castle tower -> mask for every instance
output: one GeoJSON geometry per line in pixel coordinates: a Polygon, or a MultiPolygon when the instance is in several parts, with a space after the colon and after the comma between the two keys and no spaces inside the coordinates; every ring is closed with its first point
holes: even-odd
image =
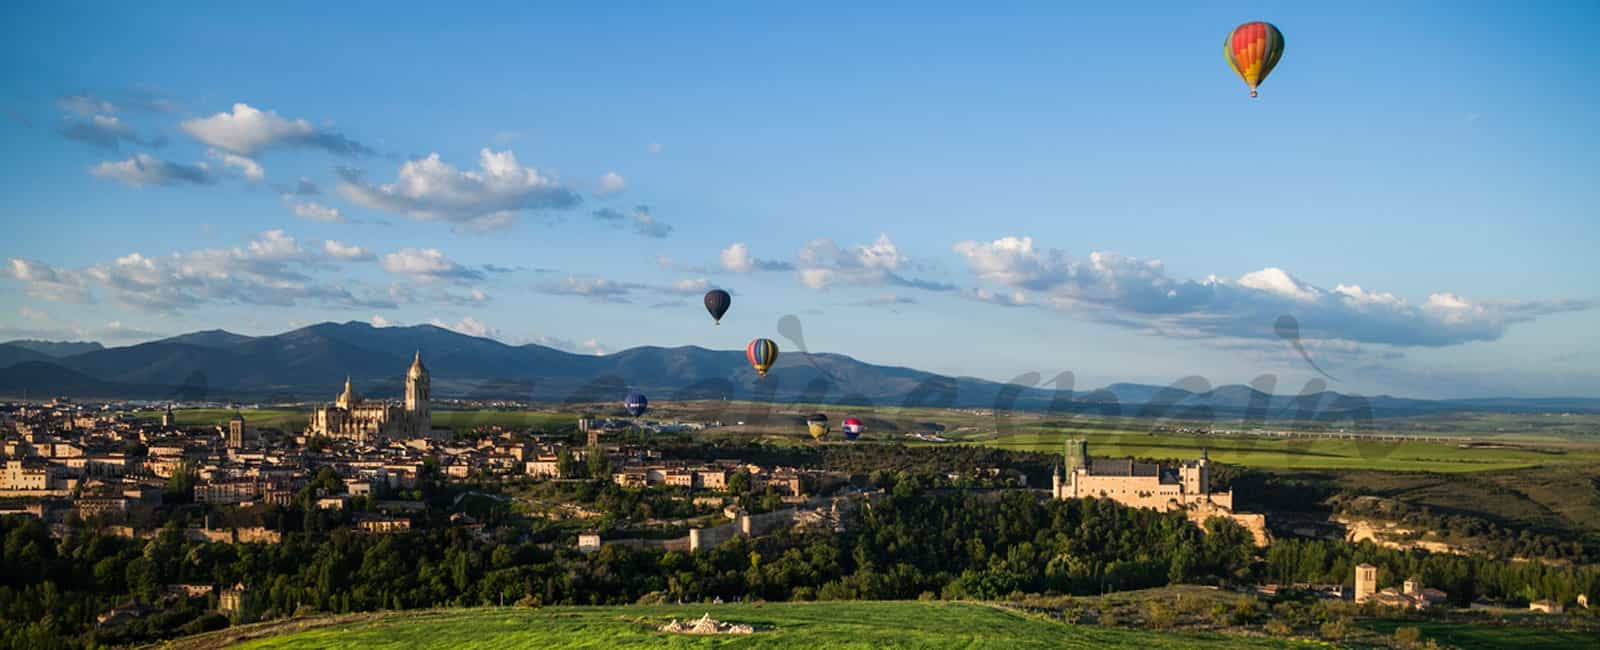
{"type": "Polygon", "coordinates": [[[1066,440],[1065,445],[1065,478],[1069,484],[1074,481],[1074,477],[1078,470],[1088,468],[1087,440],[1078,439],[1076,440],[1066,440]]]}
{"type": "Polygon", "coordinates": [[[1053,469],[1052,476],[1052,498],[1056,499],[1060,499],[1064,498],[1062,487],[1062,474],[1060,465],[1056,465],[1053,469]]]}
{"type": "Polygon", "coordinates": [[[430,389],[430,376],[420,359],[420,350],[418,350],[406,375],[405,408],[412,426],[414,435],[427,435],[431,430],[431,415],[429,407],[430,389]]]}
{"type": "Polygon", "coordinates": [[[1371,598],[1376,592],[1376,566],[1364,563],[1357,566],[1355,570],[1355,603],[1362,603],[1371,598]]]}
{"type": "Polygon", "coordinates": [[[176,425],[176,420],[170,402],[161,418],[161,424],[163,428],[169,428],[176,425]]]}

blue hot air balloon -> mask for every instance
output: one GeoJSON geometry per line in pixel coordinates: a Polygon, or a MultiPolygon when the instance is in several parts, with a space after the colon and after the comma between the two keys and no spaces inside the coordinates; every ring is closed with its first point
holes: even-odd
{"type": "Polygon", "coordinates": [[[626,397],[623,405],[627,413],[631,416],[636,418],[641,416],[647,412],[648,408],[648,401],[645,395],[639,392],[632,392],[626,397]]]}

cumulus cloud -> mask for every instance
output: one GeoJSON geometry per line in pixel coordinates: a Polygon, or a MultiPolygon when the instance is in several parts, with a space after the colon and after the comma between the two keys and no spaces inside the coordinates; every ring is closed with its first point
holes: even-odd
{"type": "Polygon", "coordinates": [[[748,245],[741,242],[736,242],[723,249],[719,256],[719,262],[722,269],[733,273],[747,273],[755,271],[784,271],[793,270],[794,266],[790,263],[779,260],[767,260],[755,258],[751,253],[748,245]]]}
{"type": "Polygon", "coordinates": [[[487,325],[470,316],[466,316],[455,323],[448,323],[438,318],[431,319],[432,325],[471,336],[486,338],[498,338],[499,334],[498,329],[487,325]]]}
{"type": "Polygon", "coordinates": [[[375,254],[359,246],[345,244],[335,240],[325,240],[323,244],[323,249],[326,255],[333,258],[349,261],[370,261],[375,259],[375,254]]]}
{"type": "Polygon", "coordinates": [[[386,271],[426,281],[449,281],[460,282],[484,279],[483,272],[463,266],[449,259],[437,249],[425,249],[407,248],[383,256],[379,265],[386,271]]]}
{"type": "Polygon", "coordinates": [[[214,183],[216,179],[209,166],[204,162],[188,165],[155,158],[146,154],[140,153],[124,161],[117,162],[107,161],[90,168],[90,173],[95,176],[119,182],[134,187],[141,187],[149,185],[168,186],[184,184],[204,185],[214,183]]]}
{"type": "Polygon", "coordinates": [[[264,168],[253,159],[228,152],[212,149],[207,151],[210,157],[221,161],[225,167],[236,169],[240,175],[250,182],[257,182],[263,180],[265,175],[264,168]]]}
{"type": "Polygon", "coordinates": [[[612,208],[599,209],[592,213],[595,219],[605,222],[622,223],[630,224],[636,233],[647,237],[664,238],[673,231],[673,227],[655,219],[648,206],[639,205],[635,207],[631,212],[625,213],[612,208]]]}
{"type": "MultiPolygon", "coordinates": [[[[1058,250],[1036,248],[1030,237],[1005,237],[988,242],[962,241],[953,250],[967,258],[969,269],[980,281],[1004,287],[1016,297],[1011,304],[1025,304],[1024,290],[1040,294],[1042,303],[1064,310],[1082,311],[1093,318],[1174,337],[1205,337],[1276,338],[1274,324],[1279,315],[1295,315],[1305,339],[1328,339],[1357,343],[1436,347],[1499,339],[1509,326],[1549,314],[1593,308],[1593,301],[1490,302],[1469,300],[1450,293],[1435,293],[1418,305],[1394,295],[1339,283],[1331,290],[1308,283],[1277,267],[1267,267],[1232,280],[1212,275],[1197,281],[1170,277],[1160,260],[1144,260],[1107,252],[1093,252],[1083,261],[1058,250]]],[[[971,297],[1005,305],[1004,293],[979,288],[971,297]]]]}
{"type": "Polygon", "coordinates": [[[815,289],[823,289],[837,285],[875,286],[886,285],[902,286],[932,291],[947,291],[955,288],[949,284],[911,278],[902,274],[902,269],[909,267],[909,260],[902,255],[886,234],[881,234],[873,244],[842,248],[829,239],[817,239],[807,243],[797,255],[798,276],[803,285],[815,289]]]}
{"type": "Polygon", "coordinates": [[[602,198],[618,194],[625,190],[626,186],[626,180],[620,175],[613,171],[608,171],[601,178],[594,194],[597,198],[602,198]]]}
{"type": "Polygon", "coordinates": [[[631,302],[630,294],[635,291],[649,289],[648,285],[634,283],[620,282],[597,276],[583,276],[569,275],[564,278],[543,283],[538,286],[539,291],[554,295],[577,296],[584,297],[597,302],[631,302]]]}
{"type": "Polygon", "coordinates": [[[292,235],[274,229],[239,247],[188,251],[162,256],[148,256],[136,251],[107,262],[76,270],[58,270],[37,262],[13,259],[7,263],[7,276],[24,283],[29,294],[41,297],[82,302],[94,300],[91,288],[108,291],[121,304],[145,311],[172,313],[214,302],[292,307],[303,302],[334,307],[393,308],[397,305],[389,296],[367,292],[358,296],[344,280],[334,283],[316,281],[310,274],[333,268],[332,263],[340,259],[320,250],[304,248],[292,235]]]}
{"type": "Polygon", "coordinates": [[[461,170],[442,161],[437,153],[403,163],[394,183],[370,184],[356,170],[342,169],[339,190],[346,199],[361,206],[405,215],[417,220],[449,222],[464,230],[481,231],[503,228],[515,223],[518,213],[525,210],[570,208],[582,200],[575,192],[558,184],[555,178],[520,164],[512,151],[496,152],[486,148],[480,151],[477,170],[461,170]]]}
{"type": "Polygon", "coordinates": [[[263,111],[244,103],[235,103],[231,112],[220,112],[208,117],[186,120],[179,126],[198,141],[211,147],[252,158],[264,150],[281,147],[314,148],[345,156],[371,154],[371,150],[365,146],[336,133],[320,130],[304,119],[289,120],[272,111],[263,111]]]}
{"type": "Polygon", "coordinates": [[[345,222],[345,217],[339,209],[311,201],[294,201],[292,195],[283,195],[286,204],[297,217],[308,220],[324,222],[345,222]]]}
{"type": "Polygon", "coordinates": [[[398,324],[379,314],[375,314],[369,319],[369,323],[374,327],[380,328],[396,326],[398,324]]]}
{"type": "Polygon", "coordinates": [[[24,284],[27,294],[34,297],[57,302],[88,303],[92,301],[92,297],[88,290],[82,274],[74,271],[63,270],[59,271],[48,264],[39,261],[11,258],[5,268],[8,277],[24,284]]]}

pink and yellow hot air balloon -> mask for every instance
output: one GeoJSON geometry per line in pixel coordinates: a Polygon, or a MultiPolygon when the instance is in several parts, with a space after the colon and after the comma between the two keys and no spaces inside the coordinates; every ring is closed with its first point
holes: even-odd
{"type": "Polygon", "coordinates": [[[1229,66],[1247,83],[1252,98],[1257,97],[1257,88],[1274,68],[1282,57],[1284,46],[1283,34],[1270,23],[1256,21],[1242,24],[1234,29],[1227,37],[1224,44],[1224,54],[1229,66]]]}

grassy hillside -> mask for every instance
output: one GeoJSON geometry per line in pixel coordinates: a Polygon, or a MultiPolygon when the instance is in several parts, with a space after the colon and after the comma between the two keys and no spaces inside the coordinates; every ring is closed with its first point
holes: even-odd
{"type": "Polygon", "coordinates": [[[449,648],[456,650],[483,648],[613,648],[617,647],[840,648],[1280,648],[1320,646],[1258,637],[1158,633],[1063,624],[994,607],[976,604],[904,601],[900,602],[846,602],[555,608],[491,608],[384,614],[338,619],[328,626],[294,630],[307,622],[245,627],[196,637],[173,643],[176,648],[214,647],[243,638],[242,648],[449,648]],[[757,633],[745,636],[692,637],[655,632],[654,627],[673,618],[697,618],[705,612],[722,621],[755,625],[757,633]],[[270,635],[252,639],[241,635],[270,635]]]}

